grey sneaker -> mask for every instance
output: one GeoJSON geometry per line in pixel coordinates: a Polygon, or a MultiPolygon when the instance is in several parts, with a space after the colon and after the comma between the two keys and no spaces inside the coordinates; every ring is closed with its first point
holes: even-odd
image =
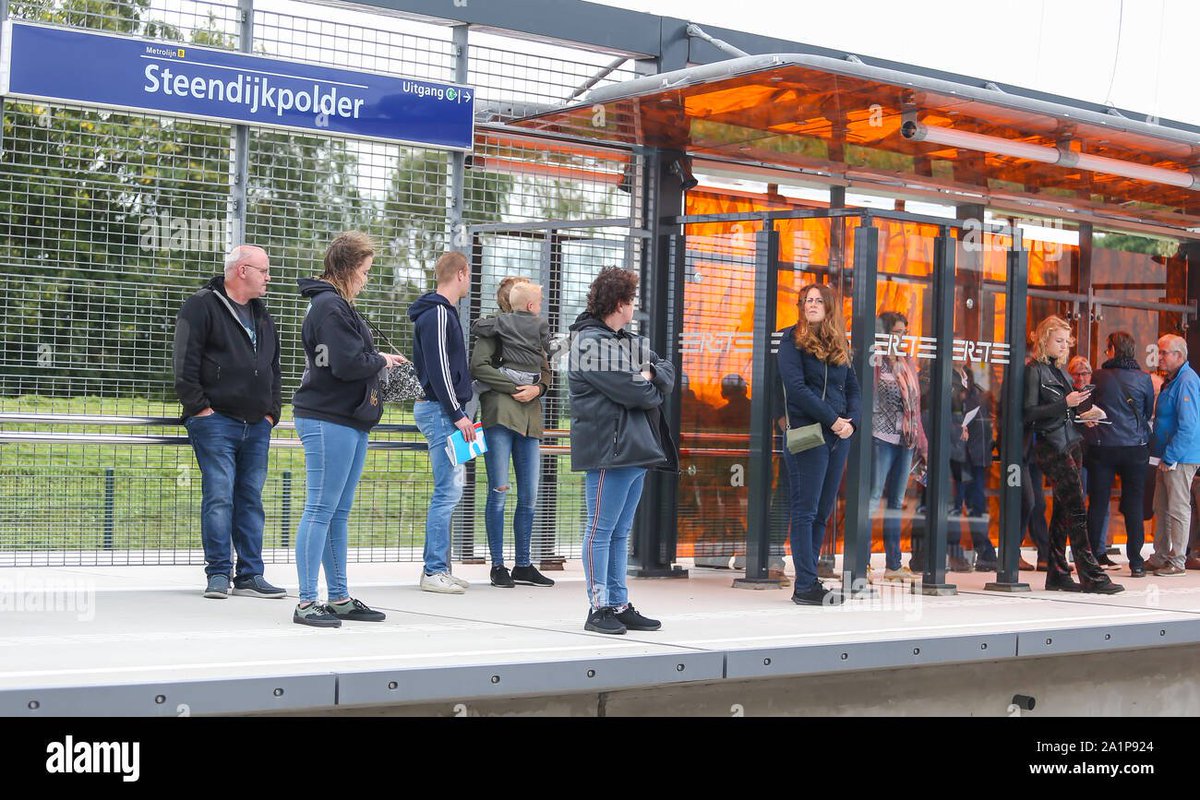
{"type": "Polygon", "coordinates": [[[448,571],[446,574],[451,582],[465,590],[466,589],[470,588],[470,584],[467,580],[459,578],[448,571]]]}
{"type": "Polygon", "coordinates": [[[325,608],[337,615],[339,619],[348,621],[381,622],[387,618],[385,614],[370,608],[357,599],[350,598],[341,603],[329,602],[325,608]]]}
{"type": "Polygon", "coordinates": [[[246,596],[275,599],[286,597],[286,590],[272,585],[266,581],[262,575],[255,575],[242,579],[234,580],[232,594],[240,596],[246,596]]]}
{"type": "Polygon", "coordinates": [[[1157,577],[1180,577],[1186,574],[1186,570],[1169,563],[1153,572],[1157,577]]]}
{"type": "Polygon", "coordinates": [[[315,602],[306,607],[296,606],[293,616],[293,621],[298,624],[316,627],[337,628],[341,626],[341,618],[328,607],[320,603],[315,602]]]}
{"type": "Polygon", "coordinates": [[[208,576],[207,586],[203,594],[204,598],[219,599],[226,599],[229,595],[230,582],[228,576],[221,574],[208,576]]]}

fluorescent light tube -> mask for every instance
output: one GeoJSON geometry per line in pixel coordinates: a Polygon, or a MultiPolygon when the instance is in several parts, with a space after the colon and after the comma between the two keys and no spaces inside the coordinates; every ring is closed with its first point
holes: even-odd
{"type": "Polygon", "coordinates": [[[920,124],[908,120],[901,127],[902,136],[913,141],[926,141],[947,146],[997,154],[1039,162],[1107,174],[1194,190],[1200,190],[1200,178],[1193,174],[1052,147],[1030,144],[971,132],[920,124]]]}

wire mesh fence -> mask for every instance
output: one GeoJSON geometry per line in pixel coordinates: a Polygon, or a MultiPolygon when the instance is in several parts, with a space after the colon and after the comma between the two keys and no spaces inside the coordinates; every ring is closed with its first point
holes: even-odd
{"type": "MultiPolygon", "coordinates": [[[[285,423],[304,366],[300,332],[305,306],[295,281],[319,273],[325,247],[341,230],[363,229],[376,240],[376,262],[359,306],[403,353],[413,346],[408,304],[432,285],[433,264],[443,251],[464,245],[451,228],[453,156],[433,149],[250,127],[244,209],[236,206],[236,129],[230,125],[135,112],[9,99],[1,103],[0,196],[0,412],[177,418],[171,359],[175,315],[188,296],[219,272],[237,219],[244,221],[244,241],[264,247],[272,264],[267,302],[280,334],[285,423]]],[[[199,472],[187,444],[9,440],[0,443],[0,564],[128,564],[199,563],[199,472]]],[[[464,320],[493,310],[499,278],[517,269],[540,281],[553,301],[552,329],[563,330],[582,309],[590,279],[605,264],[640,265],[643,244],[627,230],[640,226],[640,158],[625,150],[556,146],[494,125],[478,127],[476,146],[463,177],[462,218],[468,226],[518,224],[538,220],[609,220],[608,225],[580,230],[477,234],[479,274],[464,320]]],[[[432,80],[453,81],[458,53],[451,28],[338,4],[256,0],[250,15],[255,54],[432,80]]],[[[371,434],[373,442],[408,442],[413,449],[371,449],[351,520],[352,559],[420,561],[431,478],[420,435],[413,431],[371,434]]],[[[12,18],[230,50],[240,48],[244,14],[236,0],[113,2],[31,0],[8,4],[12,18]]],[[[470,80],[480,87],[479,120],[503,123],[492,102],[559,104],[614,56],[524,45],[491,33],[467,50],[470,80]]],[[[535,523],[535,558],[576,557],[584,510],[581,479],[551,446],[546,455],[535,523]]],[[[286,561],[304,502],[304,457],[286,424],[277,431],[266,489],[268,560],[286,561]]],[[[455,526],[455,558],[484,556],[483,492],[472,475],[455,526]]],[[[138,428],[0,420],[0,433],[183,436],[182,428],[138,428]]],[[[560,380],[547,402],[549,427],[559,432],[570,423],[560,380]]],[[[411,407],[389,409],[384,421],[411,426],[411,407]]],[[[628,63],[601,79],[608,82],[632,75],[628,63]]]]}

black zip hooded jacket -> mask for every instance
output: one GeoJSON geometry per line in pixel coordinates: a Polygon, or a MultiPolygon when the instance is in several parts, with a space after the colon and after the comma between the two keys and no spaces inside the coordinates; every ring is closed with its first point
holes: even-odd
{"type": "Polygon", "coordinates": [[[386,365],[386,360],[375,348],[370,330],[361,317],[330,283],[322,280],[306,278],[298,280],[301,295],[309,299],[310,303],[302,327],[302,338],[306,362],[301,384],[293,396],[294,416],[323,420],[365,431],[374,427],[382,417],[383,406],[379,391],[379,375],[386,365]]]}
{"type": "Polygon", "coordinates": [[[279,336],[263,299],[255,298],[249,303],[257,338],[257,349],[238,318],[225,289],[223,276],[216,276],[187,300],[177,315],[174,342],[174,364],[175,387],[186,418],[210,407],[221,414],[250,423],[257,423],[268,414],[278,424],[281,410],[281,375],[279,355],[279,336]]]}

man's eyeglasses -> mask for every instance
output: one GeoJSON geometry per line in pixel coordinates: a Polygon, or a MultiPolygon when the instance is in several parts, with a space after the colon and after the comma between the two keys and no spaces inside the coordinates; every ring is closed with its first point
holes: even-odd
{"type": "Polygon", "coordinates": [[[270,271],[269,267],[267,268],[261,268],[248,264],[241,264],[240,266],[255,270],[259,272],[265,277],[269,276],[270,271]]]}

